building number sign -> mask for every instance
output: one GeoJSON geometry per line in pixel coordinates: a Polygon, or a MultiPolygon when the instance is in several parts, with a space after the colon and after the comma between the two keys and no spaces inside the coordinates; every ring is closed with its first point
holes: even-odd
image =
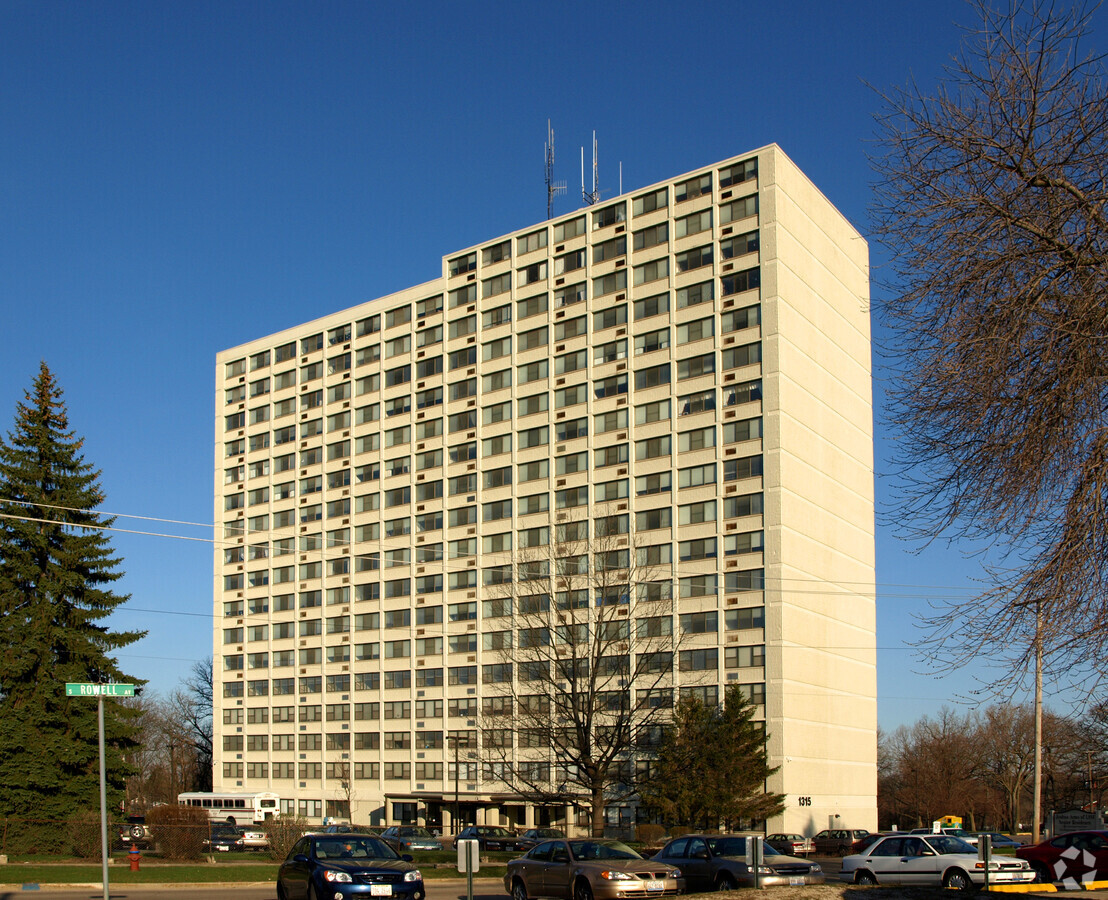
{"type": "Polygon", "coordinates": [[[812,798],[809,796],[799,796],[798,799],[798,805],[802,807],[810,807],[812,804],[812,798]]]}

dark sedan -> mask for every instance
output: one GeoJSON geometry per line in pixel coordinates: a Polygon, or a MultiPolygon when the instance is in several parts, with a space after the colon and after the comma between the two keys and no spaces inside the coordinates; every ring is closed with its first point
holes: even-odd
{"type": "Polygon", "coordinates": [[[540,843],[547,840],[560,839],[564,839],[566,836],[564,832],[558,829],[552,828],[531,828],[526,831],[520,836],[518,841],[521,850],[528,850],[540,843]]]}
{"type": "Polygon", "coordinates": [[[238,851],[244,849],[244,843],[243,830],[234,826],[216,824],[212,826],[208,837],[204,842],[204,846],[208,849],[220,852],[238,851]]]}
{"type": "Polygon", "coordinates": [[[866,837],[870,833],[864,829],[827,829],[816,834],[812,839],[815,854],[822,856],[836,855],[842,857],[856,851],[853,845],[866,837]]]}
{"type": "Polygon", "coordinates": [[[399,853],[403,853],[418,850],[423,851],[428,850],[435,851],[442,850],[443,846],[426,828],[417,826],[390,826],[380,834],[381,838],[399,853]]]}
{"type": "Polygon", "coordinates": [[[478,825],[465,827],[456,837],[454,841],[463,840],[477,840],[480,851],[518,851],[524,849],[519,838],[507,828],[500,826],[483,826],[478,825]]]}
{"type": "MultiPolygon", "coordinates": [[[[746,860],[749,841],[762,839],[746,835],[726,834],[692,834],[671,840],[662,850],[651,858],[652,862],[664,863],[681,869],[689,893],[730,890],[742,887],[752,887],[755,883],[754,873],[746,860]]],[[[822,884],[826,879],[818,863],[779,854],[762,840],[763,861],[759,876],[761,886],[802,885],[822,884]]]]}
{"type": "Polygon", "coordinates": [[[351,897],[399,897],[408,900],[424,900],[426,895],[420,871],[411,864],[411,857],[401,857],[378,837],[354,834],[310,834],[297,841],[279,870],[277,881],[278,900],[340,900],[351,897]]]}

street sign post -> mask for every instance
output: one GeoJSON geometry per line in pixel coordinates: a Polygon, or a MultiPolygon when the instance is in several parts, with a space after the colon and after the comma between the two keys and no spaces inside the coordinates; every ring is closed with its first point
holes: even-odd
{"type": "Polygon", "coordinates": [[[135,697],[135,688],[134,684],[108,683],[104,684],[92,683],[66,683],[66,697],[95,696],[98,701],[99,780],[100,788],[101,837],[102,849],[102,878],[103,900],[110,900],[108,870],[108,851],[106,797],[106,777],[103,698],[107,696],[114,697],[135,697]]]}

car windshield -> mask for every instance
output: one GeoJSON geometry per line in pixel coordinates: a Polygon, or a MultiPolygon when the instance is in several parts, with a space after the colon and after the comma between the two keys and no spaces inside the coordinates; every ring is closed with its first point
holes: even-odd
{"type": "Polygon", "coordinates": [[[320,860],[341,859],[398,859],[399,855],[383,842],[375,839],[352,837],[341,839],[320,840],[315,843],[315,857],[320,860]]]}
{"type": "Polygon", "coordinates": [[[925,842],[934,849],[937,854],[942,855],[958,853],[967,853],[976,854],[978,850],[958,837],[945,835],[930,835],[925,838],[925,842]]]}
{"type": "Polygon", "coordinates": [[[606,842],[584,841],[571,841],[569,844],[573,857],[578,860],[601,859],[641,859],[640,855],[629,847],[618,841],[606,842]]]}
{"type": "Polygon", "coordinates": [[[399,833],[401,836],[424,837],[430,837],[432,836],[426,828],[414,827],[408,827],[399,829],[399,833]]]}
{"type": "Polygon", "coordinates": [[[512,834],[506,828],[497,826],[493,826],[480,829],[477,832],[483,835],[498,837],[509,836],[512,834]]]}

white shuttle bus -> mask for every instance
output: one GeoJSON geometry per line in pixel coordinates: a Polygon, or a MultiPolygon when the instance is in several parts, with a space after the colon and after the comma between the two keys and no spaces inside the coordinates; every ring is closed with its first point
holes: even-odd
{"type": "Polygon", "coordinates": [[[185,792],[178,795],[178,804],[203,808],[211,820],[237,824],[259,824],[278,815],[280,807],[280,796],[272,792],[241,793],[185,792]]]}

